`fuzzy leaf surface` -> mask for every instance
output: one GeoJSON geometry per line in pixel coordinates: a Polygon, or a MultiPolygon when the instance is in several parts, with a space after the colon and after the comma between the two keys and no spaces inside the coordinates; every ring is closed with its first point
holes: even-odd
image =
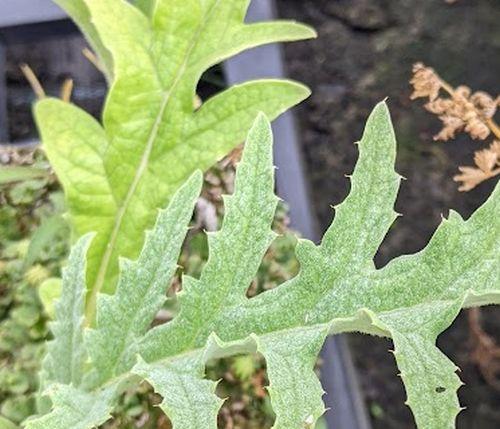
{"type": "Polygon", "coordinates": [[[145,379],[154,387],[155,391],[161,394],[164,398],[159,407],[170,417],[175,429],[184,429],[199,428],[216,429],[218,412],[223,402],[215,393],[217,383],[213,381],[204,379],[204,363],[200,355],[170,361],[166,363],[148,364],[141,360],[134,368],[134,373],[145,379]]]}
{"type": "Polygon", "coordinates": [[[110,387],[99,391],[89,393],[69,385],[53,385],[50,390],[50,395],[54,404],[53,410],[49,413],[43,416],[28,421],[25,427],[27,429],[90,429],[95,428],[110,419],[113,406],[112,402],[115,394],[114,387],[110,387]]]}
{"type": "MultiPolygon", "coordinates": [[[[253,333],[263,342],[266,337],[280,331],[284,346],[290,342],[289,334],[298,335],[304,327],[328,324],[330,332],[358,331],[393,337],[412,409],[420,427],[431,428],[453,427],[458,408],[456,393],[459,383],[452,365],[435,346],[436,337],[450,324],[461,306],[499,303],[500,276],[499,265],[500,259],[499,192],[498,187],[486,203],[466,222],[452,212],[439,228],[427,247],[417,254],[398,258],[379,271],[374,267],[373,256],[396,216],[393,207],[401,178],[394,171],[395,139],[387,106],[382,103],[375,108],[368,121],[363,138],[359,144],[360,158],[351,179],[352,189],[346,201],[336,209],[335,219],[319,246],[303,239],[296,248],[301,270],[295,278],[252,299],[222,307],[219,315],[211,329],[225,342],[236,342],[253,333]],[[407,325],[413,311],[420,316],[411,333],[407,325]],[[427,406],[432,402],[444,404],[446,413],[427,406]],[[424,379],[418,368],[433,369],[424,379]],[[426,353],[421,353],[411,340],[411,334],[426,353]],[[415,402],[416,392],[426,392],[415,402]],[[409,361],[410,367],[404,368],[409,361]]],[[[146,338],[144,356],[175,338],[167,326],[150,331],[146,338]],[[154,345],[147,344],[148,338],[155,338],[154,345]]],[[[318,416],[317,408],[311,405],[301,416],[318,416]]],[[[161,359],[161,354],[154,352],[150,358],[161,359]]],[[[294,418],[285,410],[282,419],[294,418]]],[[[163,358],[168,358],[169,349],[164,349],[163,358]]]]}
{"type": "Polygon", "coordinates": [[[181,307],[180,313],[173,321],[149,332],[142,341],[148,352],[146,358],[150,360],[158,356],[174,355],[191,350],[196,347],[203,347],[214,328],[214,324],[222,310],[238,303],[242,304],[248,301],[245,294],[257,271],[265,252],[276,235],[271,228],[278,200],[274,193],[274,169],[272,159],[272,134],[270,124],[263,115],[259,115],[249,134],[242,159],[238,167],[235,182],[235,190],[233,196],[224,196],[225,208],[225,215],[220,231],[208,235],[209,258],[199,279],[185,276],[183,280],[183,291],[178,295],[181,307]],[[161,340],[165,338],[171,339],[167,342],[161,340]]]}
{"type": "Polygon", "coordinates": [[[137,261],[122,259],[120,277],[116,293],[111,296],[103,294],[99,296],[96,328],[88,331],[87,342],[90,356],[97,371],[97,381],[103,382],[130,369],[135,362],[137,351],[135,347],[138,340],[145,333],[166,299],[166,289],[176,270],[180,251],[195,204],[201,190],[202,174],[198,170],[175,194],[166,210],[160,212],[154,229],[147,233],[144,247],[137,261]]]}
{"type": "MultiPolygon", "coordinates": [[[[235,192],[226,201],[225,217],[221,230],[209,237],[209,258],[199,279],[185,277],[180,298],[181,310],[173,320],[148,332],[138,341],[135,349],[141,357],[133,368],[115,372],[114,378],[128,379],[130,372],[149,381],[164,398],[162,406],[180,428],[201,424],[210,429],[216,429],[215,417],[221,402],[214,393],[215,384],[202,378],[204,365],[208,360],[243,353],[261,353],[267,361],[271,402],[276,415],[274,429],[311,428],[323,412],[321,387],[313,371],[314,361],[328,333],[359,332],[391,337],[395,345],[395,356],[407,391],[408,401],[420,429],[452,429],[459,409],[456,392],[460,384],[455,367],[435,346],[437,336],[449,326],[462,307],[500,303],[500,185],[487,201],[466,221],[453,211],[442,223],[425,249],[418,253],[397,258],[381,269],[374,268],[373,257],[396,216],[393,207],[401,180],[394,170],[396,142],[387,106],[381,102],[371,114],[359,145],[360,157],[351,179],[351,193],[338,208],[332,224],[319,245],[306,240],[298,241],[297,254],[301,267],[296,277],[249,300],[245,293],[273,234],[270,229],[276,202],[273,190],[272,141],[269,122],[260,115],[249,135],[237,174],[235,192]]],[[[116,295],[118,301],[125,301],[125,296],[116,295]]]]}
{"type": "Polygon", "coordinates": [[[103,113],[103,126],[73,105],[49,98],[36,103],[35,114],[46,152],[65,189],[70,215],[76,238],[92,230],[97,233],[89,252],[87,278],[90,291],[87,304],[87,317],[94,321],[97,294],[102,291],[110,294],[116,287],[119,257],[136,258],[144,240],[143,231],[154,224],[156,211],[197,168],[203,171],[241,142],[257,113],[261,111],[274,118],[309,95],[308,88],[293,82],[273,79],[250,82],[223,91],[195,110],[193,103],[198,82],[203,72],[210,67],[244,50],[267,43],[315,37],[314,30],[291,21],[245,25],[244,18],[249,2],[245,0],[158,0],[154,3],[142,2],[140,7],[151,11],[149,16],[125,0],[87,0],[72,2],[58,1],[74,17],[95,47],[102,46],[104,50],[96,49],[104,63],[108,52],[112,61],[112,82],[103,113]]]}
{"type": "Polygon", "coordinates": [[[60,298],[55,307],[56,320],[50,326],[55,339],[48,343],[46,356],[43,365],[43,379],[45,386],[52,383],[69,384],[77,386],[81,383],[86,355],[83,339],[85,293],[86,289],[85,280],[85,256],[93,235],[89,234],[81,238],[72,249],[66,266],[63,270],[63,282],[66,286],[64,287],[60,298]]]}

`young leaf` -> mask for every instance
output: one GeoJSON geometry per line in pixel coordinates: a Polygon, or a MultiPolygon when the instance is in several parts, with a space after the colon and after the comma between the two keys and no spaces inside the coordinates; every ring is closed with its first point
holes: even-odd
{"type": "Polygon", "coordinates": [[[241,141],[258,111],[263,111],[274,118],[308,96],[309,92],[304,86],[288,81],[264,80],[251,82],[231,88],[214,97],[195,112],[193,102],[198,81],[206,69],[245,49],[271,42],[309,38],[314,36],[314,31],[305,26],[290,22],[255,24],[243,24],[249,0],[157,0],[150,16],[146,17],[140,10],[124,0],[86,0],[73,3],[59,0],[81,26],[95,46],[102,45],[107,51],[97,53],[106,58],[109,51],[113,65],[113,80],[103,114],[103,130],[97,122],[74,106],[52,99],[44,99],[36,104],[35,114],[47,154],[66,191],[68,206],[76,237],[91,231],[97,232],[89,253],[87,278],[90,292],[87,305],[88,319],[94,320],[96,296],[101,291],[109,293],[114,292],[118,271],[118,256],[136,258],[143,242],[143,231],[154,224],[155,212],[196,169],[206,169],[241,141]]]}

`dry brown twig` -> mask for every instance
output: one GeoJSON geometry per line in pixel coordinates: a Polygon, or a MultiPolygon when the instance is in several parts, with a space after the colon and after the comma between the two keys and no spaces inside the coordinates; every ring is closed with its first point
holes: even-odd
{"type": "Polygon", "coordinates": [[[470,135],[471,139],[483,141],[493,138],[488,147],[476,152],[474,157],[475,167],[463,166],[459,167],[460,174],[454,175],[454,180],[461,183],[459,191],[469,191],[484,181],[500,174],[500,128],[494,119],[497,109],[500,104],[500,95],[495,98],[483,91],[472,92],[470,88],[462,85],[455,88],[442,79],[433,69],[421,63],[416,63],[413,68],[413,76],[410,82],[414,89],[411,99],[424,98],[429,99],[424,108],[439,117],[443,124],[441,131],[434,136],[434,140],[447,141],[455,137],[457,133],[464,132],[470,135]]]}
{"type": "Polygon", "coordinates": [[[46,95],[44,89],[35,73],[31,68],[31,67],[26,64],[20,64],[20,68],[26,79],[30,85],[37,98],[40,99],[44,98],[46,95]]]}
{"type": "Polygon", "coordinates": [[[64,101],[68,103],[71,101],[71,98],[73,90],[74,83],[72,79],[67,79],[63,82],[60,93],[60,98],[64,101]]]}
{"type": "MultiPolygon", "coordinates": [[[[36,74],[30,66],[26,64],[21,64],[20,68],[25,77],[32,89],[37,99],[42,99],[46,97],[46,93],[36,74]]],[[[60,98],[64,101],[70,103],[74,85],[73,79],[69,78],[63,82],[61,87],[60,94],[60,98]]]]}
{"type": "Polygon", "coordinates": [[[88,48],[87,47],[82,50],[82,52],[83,56],[92,64],[93,64],[95,68],[104,74],[105,73],[105,69],[102,63],[95,53],[88,48]]]}

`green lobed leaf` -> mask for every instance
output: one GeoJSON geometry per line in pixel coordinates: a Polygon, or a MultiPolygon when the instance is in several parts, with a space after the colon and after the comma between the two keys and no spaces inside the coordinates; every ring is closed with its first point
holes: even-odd
{"type": "MultiPolygon", "coordinates": [[[[272,131],[268,121],[262,113],[256,120],[249,134],[235,180],[235,190],[233,196],[224,196],[225,214],[220,231],[209,234],[209,249],[210,255],[199,280],[189,277],[183,279],[183,291],[179,296],[182,311],[172,322],[150,331],[142,342],[146,344],[147,356],[150,360],[153,353],[178,355],[198,347],[204,347],[211,332],[212,321],[218,317],[222,308],[247,301],[245,293],[256,273],[265,252],[276,235],[271,228],[278,200],[274,193],[274,170],[272,160],[272,131]]],[[[142,363],[134,368],[134,372],[146,378],[164,398],[162,408],[173,420],[177,428],[207,427],[216,428],[217,411],[223,402],[214,395],[215,383],[202,380],[204,360],[201,352],[186,359],[177,359],[153,366],[142,363]]],[[[140,353],[145,349],[142,343],[139,348],[140,353]]]]}
{"type": "Polygon", "coordinates": [[[351,179],[352,187],[351,192],[344,203],[337,207],[335,219],[319,246],[307,240],[299,240],[296,250],[301,269],[297,276],[279,287],[258,296],[241,306],[225,309],[218,319],[217,333],[225,340],[244,335],[248,332],[270,332],[295,326],[327,323],[336,318],[351,316],[363,307],[365,291],[356,292],[356,278],[364,279],[366,274],[374,272],[373,254],[396,216],[393,207],[401,177],[394,172],[395,150],[395,138],[387,106],[383,102],[374,109],[368,120],[363,137],[359,144],[360,158],[351,179]]]}
{"type": "Polygon", "coordinates": [[[173,197],[167,209],[160,212],[157,222],[153,230],[147,233],[144,247],[137,261],[132,262],[126,259],[121,260],[121,274],[116,293],[111,296],[102,294],[99,296],[96,328],[88,331],[87,340],[89,353],[97,372],[97,381],[101,383],[130,369],[136,360],[136,343],[145,332],[166,300],[166,289],[176,269],[180,251],[195,204],[201,190],[202,174],[198,170],[179,190],[173,197]]]}
{"type": "MultiPolygon", "coordinates": [[[[404,333],[404,327],[395,324],[388,327],[377,322],[393,312],[409,313],[412,306],[424,306],[420,310],[433,311],[434,304],[444,301],[453,306],[459,299],[467,305],[499,303],[499,258],[500,234],[498,222],[498,188],[483,206],[466,223],[454,214],[444,221],[427,248],[418,254],[397,259],[382,270],[376,270],[372,259],[376,249],[395,217],[393,206],[400,178],[394,171],[395,141],[387,107],[383,103],[376,107],[369,119],[360,147],[360,160],[353,175],[351,194],[337,212],[334,222],[319,247],[305,240],[301,241],[297,249],[301,270],[297,277],[275,289],[264,293],[241,304],[235,303],[231,308],[221,308],[221,313],[212,329],[225,341],[236,341],[252,333],[261,337],[295,327],[331,322],[331,332],[359,331],[398,338],[396,347],[403,348],[400,355],[405,355],[404,343],[400,339],[400,331],[404,333]],[[350,206],[351,211],[341,211],[350,206]]],[[[421,354],[418,361],[423,365],[439,365],[426,382],[427,386],[439,384],[433,388],[447,386],[447,393],[439,398],[446,398],[450,410],[456,410],[452,397],[457,387],[453,370],[448,361],[435,349],[434,353],[421,354]]],[[[421,427],[438,428],[444,417],[420,411],[419,405],[410,403],[421,427]]],[[[422,335],[428,350],[438,334],[453,320],[443,325],[441,318],[437,318],[433,327],[426,326],[422,335]]],[[[403,377],[409,392],[420,389],[421,377],[403,377]]],[[[155,338],[156,345],[176,337],[170,332],[163,339],[155,338]]],[[[450,411],[445,418],[451,426],[454,411],[450,411]]],[[[149,344],[145,344],[144,356],[148,356],[149,344]]],[[[154,359],[161,359],[161,355],[153,354],[154,359]]],[[[155,336],[155,329],[148,336],[155,336]]],[[[407,348],[406,353],[411,353],[411,348],[407,348]]],[[[163,357],[168,357],[168,349],[163,357]]]]}
{"type": "Polygon", "coordinates": [[[213,329],[213,323],[219,316],[223,308],[248,301],[245,294],[255,275],[265,252],[276,235],[271,228],[278,200],[274,193],[274,170],[272,160],[272,131],[269,123],[263,115],[259,115],[248,136],[244,153],[235,178],[235,190],[233,196],[224,196],[225,208],[225,215],[220,231],[208,234],[209,258],[199,279],[183,277],[183,291],[178,295],[181,307],[180,313],[172,322],[150,331],[142,341],[146,346],[148,360],[157,356],[176,355],[197,346],[203,346],[213,329]]]}
{"type": "MultiPolygon", "coordinates": [[[[243,159],[238,169],[234,196],[226,199],[226,214],[221,230],[209,238],[210,256],[199,279],[185,277],[181,297],[181,311],[170,323],[150,330],[137,344],[135,350],[142,357],[131,371],[149,381],[165,399],[161,406],[174,420],[177,427],[191,427],[195,423],[214,428],[216,414],[221,402],[214,394],[214,383],[202,380],[204,363],[211,359],[243,353],[261,352],[266,360],[270,382],[269,391],[276,416],[275,429],[313,427],[324,410],[321,400],[322,390],[313,371],[314,359],[328,333],[359,331],[393,338],[396,358],[407,391],[408,401],[419,427],[427,429],[452,428],[459,408],[456,392],[460,384],[455,367],[435,346],[437,336],[451,324],[461,307],[500,303],[500,188],[499,184],[488,201],[466,221],[453,212],[442,223],[426,248],[417,254],[397,258],[382,269],[376,269],[373,263],[374,253],[396,216],[393,209],[400,178],[394,171],[395,139],[387,106],[381,102],[371,114],[360,144],[360,159],[351,180],[351,194],[337,210],[333,223],[319,246],[302,239],[296,249],[301,268],[297,277],[251,299],[246,298],[245,292],[272,237],[270,227],[276,203],[273,188],[270,126],[262,115],[257,119],[246,144],[243,159]]],[[[126,364],[113,380],[128,379],[130,373],[126,364]]],[[[126,297],[116,294],[117,300],[125,305],[126,297]]]]}
{"type": "MultiPolygon", "coordinates": [[[[243,210],[239,210],[236,228],[224,229],[227,219],[231,219],[231,205],[228,206],[218,246],[210,249],[210,257],[199,281],[188,279],[184,282],[185,294],[180,298],[184,305],[179,316],[171,323],[150,331],[143,342],[143,355],[147,360],[163,358],[186,351],[191,336],[187,334],[196,322],[204,327],[198,340],[192,341],[191,346],[202,345],[212,330],[224,340],[237,340],[253,332],[267,334],[257,339],[257,347],[272,364],[270,374],[273,407],[277,414],[276,428],[313,424],[325,409],[321,403],[322,391],[316,377],[304,376],[304,368],[313,365],[312,355],[317,355],[326,334],[324,326],[313,329],[300,327],[308,324],[307,317],[313,322],[321,316],[312,317],[314,306],[323,293],[328,293],[327,285],[354,266],[339,267],[334,261],[349,258],[356,252],[372,257],[385,232],[383,224],[388,228],[395,217],[390,196],[395,198],[400,178],[394,173],[395,139],[386,107],[381,104],[371,116],[359,148],[364,149],[353,178],[353,191],[342,207],[351,206],[339,211],[334,224],[314,254],[324,262],[300,260],[303,264],[301,274],[287,288],[286,303],[271,291],[261,296],[253,300],[241,299],[250,282],[240,282],[229,288],[238,292],[225,301],[215,297],[226,289],[222,280],[226,276],[234,277],[238,269],[246,269],[251,279],[258,265],[248,264],[248,256],[240,257],[241,253],[235,251],[233,240],[244,242],[245,253],[250,253],[255,238],[245,239],[245,217],[264,212],[266,199],[261,196],[243,210]],[[345,245],[336,249],[332,243],[334,231],[338,224],[352,228],[344,232],[345,245]],[[296,374],[290,369],[284,374],[278,370],[279,357],[293,362],[296,374]],[[301,391],[289,387],[301,376],[307,378],[301,391]],[[366,219],[378,223],[369,230],[358,225],[366,219]],[[372,253],[365,251],[369,240],[374,241],[372,253]],[[293,343],[298,343],[293,353],[285,354],[293,343]],[[377,171],[386,173],[381,181],[376,175],[377,171]],[[215,284],[219,286],[211,294],[206,293],[215,284]],[[209,308],[214,308],[214,300],[216,312],[211,317],[209,308]],[[365,240],[365,246],[356,245],[358,240],[365,240]],[[357,240],[353,241],[347,234],[356,234],[357,240]],[[297,326],[297,330],[288,331],[289,326],[297,326]],[[349,207],[354,214],[347,218],[349,207]],[[293,402],[294,407],[284,406],[293,402]],[[329,264],[327,271],[323,263],[329,264]],[[203,299],[195,300],[198,295],[203,299]]],[[[257,153],[268,153],[267,172],[272,175],[271,142],[270,131],[266,139],[258,129],[266,130],[265,122],[261,116],[250,133],[245,150],[248,162],[258,166],[257,153]]],[[[257,173],[249,174],[247,165],[243,162],[238,168],[235,198],[247,199],[251,193],[255,195],[272,191],[271,179],[266,185],[257,173]],[[239,180],[247,185],[237,197],[239,180]]],[[[271,226],[274,204],[266,220],[250,229],[250,237],[255,237],[259,228],[263,231],[271,226]]],[[[372,267],[366,257],[358,256],[361,268],[372,267]]],[[[309,242],[302,241],[303,249],[313,245],[309,242]]],[[[264,242],[263,252],[270,242],[264,242]]],[[[321,322],[330,320],[327,315],[321,322]]]]}
{"type": "Polygon", "coordinates": [[[143,242],[143,231],[154,224],[155,212],[196,169],[206,169],[242,141],[258,110],[274,118],[309,95],[308,88],[290,81],[266,80],[250,82],[226,90],[195,110],[193,102],[198,81],[206,69],[243,50],[266,43],[314,37],[315,33],[308,27],[291,22],[243,24],[249,0],[156,0],[150,18],[125,0],[86,0],[73,3],[59,0],[77,22],[86,22],[80,26],[95,46],[103,46],[105,50],[95,49],[105,60],[109,51],[113,65],[113,79],[103,113],[103,128],[92,118],[74,106],[54,99],[44,99],[35,105],[35,114],[47,155],[65,189],[70,215],[76,238],[92,230],[97,233],[89,252],[87,278],[90,291],[87,304],[87,316],[92,321],[95,315],[96,296],[100,292],[112,293],[116,285],[119,257],[136,258],[143,242]]]}

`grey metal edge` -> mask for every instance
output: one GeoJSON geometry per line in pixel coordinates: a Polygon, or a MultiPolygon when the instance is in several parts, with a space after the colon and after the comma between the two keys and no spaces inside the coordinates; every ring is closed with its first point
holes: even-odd
{"type": "Polygon", "coordinates": [[[7,105],[7,98],[6,75],[6,50],[4,45],[0,42],[0,142],[8,140],[8,128],[7,105]]]}
{"type": "Polygon", "coordinates": [[[66,15],[56,4],[49,0],[0,0],[0,28],[14,26],[58,20],[66,17],[66,15]]]}

